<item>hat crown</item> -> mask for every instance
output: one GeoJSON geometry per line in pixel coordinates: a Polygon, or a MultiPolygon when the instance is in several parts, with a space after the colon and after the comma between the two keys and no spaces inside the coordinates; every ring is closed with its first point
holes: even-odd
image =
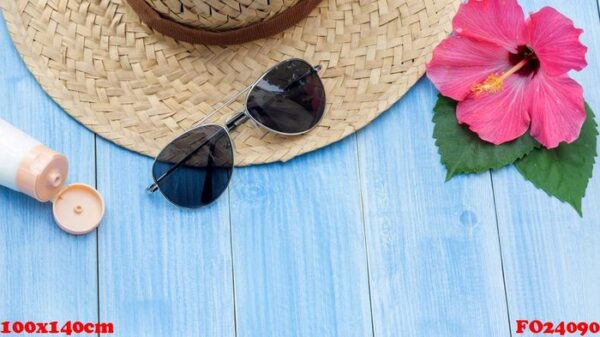
{"type": "Polygon", "coordinates": [[[298,3],[301,0],[144,0],[153,8],[163,16],[169,19],[194,28],[215,31],[224,31],[237,29],[249,26],[269,19],[273,17],[298,3]]]}

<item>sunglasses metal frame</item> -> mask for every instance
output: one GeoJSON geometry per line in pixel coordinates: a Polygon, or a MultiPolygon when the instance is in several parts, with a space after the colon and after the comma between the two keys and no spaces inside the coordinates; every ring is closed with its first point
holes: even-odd
{"type": "MultiPolygon", "coordinates": [[[[232,161],[235,162],[235,144],[232,139],[228,129],[225,125],[214,123],[205,124],[199,125],[179,135],[176,139],[181,136],[200,127],[214,126],[218,127],[223,131],[224,131],[231,145],[232,157],[232,161]]],[[[157,180],[163,179],[170,175],[173,171],[180,167],[182,163],[189,159],[189,155],[193,154],[198,150],[194,150],[184,159],[177,163],[173,170],[170,169],[162,175],[157,180]],[[167,174],[170,170],[171,172],[167,174]]],[[[174,201],[167,195],[161,191],[162,196],[170,203],[176,207],[192,209],[195,208],[200,208],[209,204],[205,204],[194,207],[183,206],[179,204],[174,201]]],[[[152,193],[159,189],[158,182],[156,182],[146,188],[146,191],[152,193]],[[154,186],[153,190],[149,189],[154,186]]],[[[198,149],[202,148],[208,141],[217,135],[217,132],[208,138],[203,144],[198,147],[198,149]]],[[[232,167],[232,171],[227,181],[227,186],[231,180],[234,171],[232,167]]],[[[156,162],[156,158],[152,164],[154,166],[156,162]]],[[[219,197],[223,193],[226,189],[219,195],[219,197]]]]}
{"type": "MultiPolygon", "coordinates": [[[[304,131],[296,133],[287,133],[274,130],[266,126],[251,115],[248,110],[248,103],[249,95],[259,82],[276,67],[287,62],[298,61],[305,63],[310,67],[310,69],[318,74],[323,68],[319,65],[313,66],[305,60],[297,58],[293,58],[278,63],[267,70],[256,80],[249,86],[230,97],[201,120],[191,129],[180,134],[172,141],[163,148],[159,154],[175,140],[186,133],[201,127],[212,125],[222,128],[225,132],[232,146],[232,158],[235,163],[235,144],[229,132],[249,120],[253,120],[258,126],[270,132],[281,135],[288,136],[295,136],[307,133],[317,127],[325,114],[325,110],[321,115],[315,124],[310,128],[304,131]],[[243,111],[232,114],[226,121],[224,125],[211,123],[212,124],[203,124],[206,120],[225,107],[236,101],[242,94],[246,94],[243,111]]],[[[145,189],[151,193],[160,190],[159,185],[160,181],[166,178],[184,162],[188,159],[216,135],[212,135],[195,150],[191,152],[159,177],[155,179],[153,183],[145,189]]],[[[171,203],[179,207],[185,207],[175,203],[166,195],[161,190],[161,194],[171,203]]],[[[233,169],[227,184],[231,181],[231,177],[233,174],[233,169]]],[[[156,163],[158,156],[153,163],[153,168],[156,163]]],[[[323,87],[321,78],[317,76],[323,87]]],[[[198,208],[206,205],[199,205],[198,208]]],[[[309,74],[303,75],[308,76],[309,74]]]]}
{"type": "MultiPolygon", "coordinates": [[[[322,119],[325,113],[323,112],[315,124],[310,128],[301,132],[293,133],[287,133],[275,130],[266,126],[260,122],[251,115],[248,110],[248,101],[250,94],[257,84],[275,68],[280,65],[287,62],[294,61],[299,61],[304,63],[309,66],[309,68],[316,72],[317,74],[321,71],[322,67],[318,65],[313,66],[305,60],[297,58],[292,58],[279,63],[275,65],[270,68],[265,72],[251,85],[251,89],[247,91],[247,93],[244,105],[244,111],[238,113],[237,115],[243,114],[255,122],[261,127],[267,130],[276,134],[287,136],[293,136],[302,135],[307,133],[316,128],[322,119]]],[[[317,76],[323,87],[324,87],[320,78],[317,76]]],[[[236,115],[235,115],[230,119],[235,119],[236,115]]],[[[325,100],[324,105],[327,104],[325,100]]],[[[302,76],[308,76],[308,74],[302,76]]]]}

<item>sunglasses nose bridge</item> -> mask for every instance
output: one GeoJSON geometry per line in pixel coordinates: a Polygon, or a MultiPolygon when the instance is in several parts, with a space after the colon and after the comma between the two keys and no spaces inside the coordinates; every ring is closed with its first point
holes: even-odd
{"type": "Polygon", "coordinates": [[[235,114],[234,116],[227,120],[226,124],[226,128],[229,132],[230,131],[234,129],[249,119],[249,117],[246,110],[245,110],[235,114]]]}

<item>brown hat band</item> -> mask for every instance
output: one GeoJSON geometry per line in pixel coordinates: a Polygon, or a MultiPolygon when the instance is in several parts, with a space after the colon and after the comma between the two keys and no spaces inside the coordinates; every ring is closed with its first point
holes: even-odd
{"type": "Polygon", "coordinates": [[[144,0],[126,0],[145,24],[159,32],[178,40],[198,44],[228,45],[235,44],[239,44],[258,39],[267,37],[280,32],[304,19],[322,0],[300,0],[298,3],[270,19],[241,28],[232,30],[218,32],[192,28],[180,23],[163,17],[144,0]]]}

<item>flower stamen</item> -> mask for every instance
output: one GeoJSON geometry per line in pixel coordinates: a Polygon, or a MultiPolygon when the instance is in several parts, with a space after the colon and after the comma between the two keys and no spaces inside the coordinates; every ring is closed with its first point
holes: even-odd
{"type": "Polygon", "coordinates": [[[493,94],[499,93],[503,90],[504,86],[503,84],[505,79],[512,75],[524,67],[530,61],[531,57],[527,57],[516,64],[510,69],[502,74],[494,73],[488,76],[484,81],[480,83],[476,83],[472,85],[471,90],[475,95],[477,97],[484,93],[493,94]]]}
{"type": "Polygon", "coordinates": [[[483,82],[473,84],[471,88],[472,92],[474,92],[477,97],[484,93],[488,93],[493,94],[500,92],[503,88],[503,82],[502,75],[498,73],[493,73],[486,78],[483,82]]]}

